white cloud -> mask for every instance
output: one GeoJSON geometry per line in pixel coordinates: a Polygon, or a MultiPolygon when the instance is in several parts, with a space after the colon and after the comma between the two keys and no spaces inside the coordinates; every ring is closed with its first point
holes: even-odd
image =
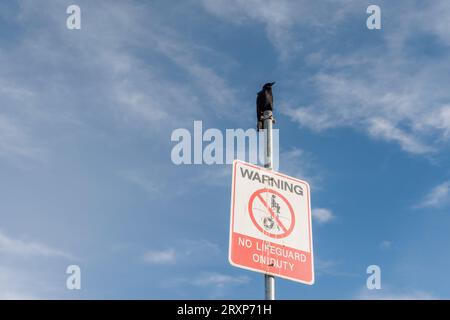
{"type": "Polygon", "coordinates": [[[235,24],[239,25],[251,22],[259,23],[264,30],[268,39],[277,50],[282,60],[289,58],[295,53],[302,49],[302,37],[308,37],[307,33],[303,32],[296,32],[296,28],[301,28],[307,26],[312,26],[325,32],[336,27],[349,11],[353,11],[358,7],[354,5],[358,2],[357,1],[349,0],[345,3],[329,0],[318,2],[313,2],[306,0],[203,0],[202,3],[207,12],[220,18],[235,24]]]}
{"type": "MultiPolygon", "coordinates": [[[[215,62],[219,63],[224,60],[215,57],[213,49],[200,46],[181,33],[160,22],[161,17],[152,10],[151,4],[139,5],[128,3],[85,3],[82,10],[91,14],[85,16],[85,27],[77,32],[71,32],[61,26],[61,7],[45,1],[39,5],[33,2],[20,2],[17,16],[10,19],[22,29],[20,40],[5,48],[0,55],[0,94],[0,105],[4,108],[0,120],[0,155],[36,156],[40,150],[36,146],[64,143],[66,136],[72,136],[75,128],[79,130],[89,128],[92,134],[97,133],[99,127],[90,125],[98,120],[133,130],[144,128],[148,132],[160,131],[174,125],[185,123],[188,119],[231,116],[229,99],[237,101],[234,91],[214,67],[215,62]],[[145,59],[137,51],[146,51],[145,59]],[[45,14],[40,8],[47,3],[45,14]],[[48,33],[41,30],[53,30],[48,33]]],[[[153,135],[157,139],[162,139],[161,135],[153,135]]]]}
{"type": "Polygon", "coordinates": [[[231,180],[231,165],[220,165],[184,166],[175,168],[175,166],[170,163],[164,165],[154,164],[152,170],[144,169],[138,169],[124,170],[117,173],[118,176],[128,182],[145,192],[150,196],[162,199],[175,198],[187,194],[192,191],[192,185],[199,189],[209,189],[212,187],[227,187],[231,180]],[[174,184],[170,182],[178,179],[183,179],[184,183],[180,184],[174,184]]]}
{"type": "Polygon", "coordinates": [[[336,268],[338,264],[336,261],[332,260],[325,260],[318,257],[316,257],[314,261],[315,267],[316,272],[319,274],[330,274],[332,275],[336,273],[336,268]]]}
{"type": "Polygon", "coordinates": [[[370,290],[364,287],[360,291],[356,296],[355,299],[364,300],[427,300],[436,299],[436,297],[432,294],[424,291],[412,289],[407,289],[395,290],[388,286],[384,287],[383,285],[382,289],[376,290],[370,290]]]}
{"type": "Polygon", "coordinates": [[[60,271],[64,277],[67,260],[72,261],[80,260],[71,254],[42,243],[34,241],[27,241],[13,238],[0,231],[0,299],[16,300],[17,299],[48,299],[53,297],[57,293],[61,297],[65,290],[64,282],[58,284],[55,279],[61,280],[59,276],[55,278],[55,272],[60,271]]]}
{"type": "MultiPolygon", "coordinates": [[[[154,54],[161,54],[171,61],[175,67],[179,69],[181,77],[187,76],[188,81],[170,80],[170,77],[153,77],[152,73],[165,74],[165,70],[159,69],[157,64],[144,65],[132,55],[126,55],[132,69],[125,70],[128,76],[134,69],[134,74],[139,75],[136,81],[129,81],[128,91],[136,87],[140,90],[124,100],[130,102],[131,109],[142,110],[141,114],[145,116],[147,112],[141,107],[150,104],[163,119],[173,121],[179,121],[178,115],[183,114],[184,119],[189,118],[196,115],[203,118],[207,116],[230,116],[234,113],[229,110],[238,106],[230,105],[229,101],[238,101],[234,90],[230,87],[225,79],[211,66],[206,63],[203,57],[207,55],[210,60],[216,54],[212,48],[205,48],[198,44],[188,41],[184,35],[177,32],[160,23],[157,16],[150,20],[147,11],[145,15],[136,8],[125,6],[127,13],[127,19],[133,20],[133,41],[154,54]],[[144,67],[150,69],[143,73],[139,70],[144,67]],[[141,26],[151,23],[150,27],[145,28],[141,26]]],[[[123,34],[115,40],[120,43],[128,37],[123,34]]],[[[153,117],[153,110],[147,115],[154,120],[161,120],[153,117]]],[[[221,61],[217,61],[223,64],[225,58],[221,56],[221,61]]]]}
{"type": "MultiPolygon", "coordinates": [[[[241,24],[253,20],[263,25],[268,38],[284,57],[287,53],[288,44],[292,38],[291,28],[298,14],[292,7],[294,3],[287,1],[281,1],[235,0],[231,1],[217,0],[213,1],[203,0],[203,4],[206,10],[212,14],[237,24],[241,24]]],[[[292,41],[289,49],[293,45],[292,41]]]]}
{"type": "Polygon", "coordinates": [[[250,284],[250,278],[246,276],[229,275],[227,274],[216,272],[200,272],[189,278],[185,277],[181,277],[165,281],[161,284],[165,287],[174,287],[183,295],[191,296],[188,294],[190,286],[195,286],[206,291],[209,299],[214,299],[222,297],[232,289],[237,290],[236,287],[250,284]]]}
{"type": "Polygon", "coordinates": [[[390,249],[392,246],[392,242],[388,240],[383,240],[380,244],[380,248],[383,249],[390,249]]]}
{"type": "Polygon", "coordinates": [[[38,261],[34,259],[28,263],[21,262],[17,263],[10,259],[5,259],[1,256],[0,263],[0,300],[19,300],[52,299],[61,299],[65,296],[70,300],[79,295],[66,289],[65,282],[66,271],[67,264],[63,263],[49,263],[49,261],[38,261]]]}
{"type": "Polygon", "coordinates": [[[195,240],[191,240],[187,239],[182,242],[182,251],[186,258],[191,259],[197,260],[203,258],[211,259],[216,256],[222,252],[218,244],[205,239],[195,240]]]}
{"type": "Polygon", "coordinates": [[[290,149],[292,150],[285,151],[280,154],[280,170],[284,173],[308,182],[312,189],[316,191],[321,188],[321,182],[322,178],[321,174],[323,171],[316,165],[316,161],[314,161],[314,156],[308,152],[297,148],[290,149]]]}
{"type": "Polygon", "coordinates": [[[448,20],[448,17],[450,13],[450,2],[443,0],[439,1],[434,1],[432,6],[427,6],[425,14],[421,10],[416,12],[415,18],[426,31],[437,36],[444,43],[448,45],[450,44],[450,36],[448,31],[450,27],[450,24],[448,20]],[[435,19],[428,19],[432,16],[435,19]]]}
{"type": "Polygon", "coordinates": [[[62,258],[73,260],[77,260],[74,256],[68,253],[61,250],[56,249],[44,244],[38,242],[30,241],[25,241],[17,239],[13,239],[0,231],[0,254],[10,254],[14,255],[27,257],[32,256],[53,257],[62,258]]]}
{"type": "Polygon", "coordinates": [[[215,259],[221,251],[220,247],[215,243],[205,239],[194,240],[184,239],[168,249],[160,250],[149,250],[144,253],[143,258],[144,261],[149,264],[180,264],[187,265],[191,264],[200,265],[206,265],[205,261],[209,261],[206,263],[213,263],[215,259]]]}
{"type": "Polygon", "coordinates": [[[232,169],[230,165],[204,165],[200,167],[200,172],[196,175],[195,175],[190,184],[190,185],[194,184],[198,184],[200,186],[215,187],[222,186],[220,187],[228,186],[231,180],[232,169]]]}
{"type": "Polygon", "coordinates": [[[176,253],[174,249],[168,249],[164,250],[152,250],[145,252],[143,256],[143,260],[147,263],[153,265],[160,265],[175,264],[176,260],[176,253]]]}
{"type": "Polygon", "coordinates": [[[442,207],[446,205],[450,202],[450,182],[446,181],[438,185],[432,189],[416,207],[419,208],[438,208],[442,207]]]}
{"type": "Polygon", "coordinates": [[[314,208],[313,210],[312,208],[312,213],[313,219],[314,219],[320,224],[325,224],[330,222],[335,219],[335,217],[331,210],[324,208],[314,208]]]}
{"type": "Polygon", "coordinates": [[[369,124],[368,131],[370,135],[376,138],[384,139],[386,141],[391,141],[396,142],[400,145],[403,150],[416,154],[423,154],[430,153],[433,149],[417,140],[416,138],[408,134],[397,127],[391,123],[387,120],[382,118],[373,118],[369,120],[369,124]]]}
{"type": "Polygon", "coordinates": [[[0,156],[9,158],[18,156],[17,157],[37,160],[41,160],[43,155],[43,150],[34,145],[34,141],[24,128],[8,117],[6,115],[0,114],[0,156]]]}
{"type": "Polygon", "coordinates": [[[342,271],[346,268],[342,265],[342,261],[334,259],[324,259],[321,257],[317,256],[314,259],[315,269],[316,275],[324,275],[336,277],[355,277],[355,273],[348,271],[342,271]]]}
{"type": "MultiPolygon", "coordinates": [[[[332,48],[321,48],[319,52],[312,52],[306,59],[309,66],[317,69],[316,74],[307,80],[315,90],[315,97],[307,104],[302,106],[294,105],[299,97],[292,97],[294,107],[281,109],[302,126],[318,131],[342,127],[349,127],[365,133],[374,138],[397,144],[406,152],[419,155],[428,155],[444,149],[450,140],[450,113],[448,103],[450,96],[447,88],[444,84],[450,80],[447,70],[450,65],[447,52],[449,38],[436,15],[443,17],[450,15],[450,6],[444,1],[436,1],[425,6],[417,13],[415,6],[406,6],[401,19],[394,19],[395,26],[388,32],[380,34],[382,40],[381,45],[357,48],[351,53],[339,54],[332,48]],[[442,53],[431,56],[417,51],[415,40],[420,34],[434,40],[437,35],[438,44],[429,44],[442,53]]],[[[393,8],[385,14],[386,19],[403,5],[392,4],[393,8]]]]}
{"type": "Polygon", "coordinates": [[[434,128],[442,132],[442,137],[444,141],[450,138],[450,105],[445,105],[430,113],[424,120],[424,126],[434,128]]]}
{"type": "Polygon", "coordinates": [[[215,272],[207,272],[201,274],[189,281],[193,285],[203,287],[210,287],[210,286],[222,288],[228,286],[240,285],[248,283],[250,280],[247,276],[242,276],[228,275],[215,272]]]}
{"type": "Polygon", "coordinates": [[[35,291],[34,285],[32,279],[24,273],[17,270],[13,268],[0,265],[0,300],[29,300],[41,298],[35,291]]]}
{"type": "Polygon", "coordinates": [[[121,177],[142,189],[146,192],[150,194],[156,195],[160,195],[160,191],[162,187],[160,183],[156,182],[155,179],[151,179],[140,173],[136,171],[129,171],[120,173],[119,174],[121,177]]]}
{"type": "Polygon", "coordinates": [[[238,290],[238,286],[247,285],[250,283],[250,278],[246,276],[230,275],[226,273],[202,271],[202,272],[191,274],[190,277],[176,277],[162,280],[160,285],[164,288],[173,290],[186,299],[191,298],[187,292],[189,292],[190,287],[194,287],[206,294],[206,299],[217,299],[221,298],[232,290],[238,290]]]}
{"type": "MultiPolygon", "coordinates": [[[[397,84],[397,80],[390,79],[390,72],[382,66],[380,70],[373,71],[371,77],[377,77],[376,84],[372,84],[373,80],[365,76],[365,72],[356,67],[354,71],[355,75],[350,78],[347,74],[346,68],[342,68],[342,74],[338,71],[331,74],[320,73],[313,78],[320,93],[320,98],[316,105],[299,108],[287,108],[285,112],[295,121],[302,126],[318,131],[345,126],[351,127],[366,131],[368,135],[378,139],[399,144],[402,149],[408,152],[416,154],[425,154],[434,152],[434,148],[427,143],[428,134],[429,130],[439,130],[439,126],[430,121],[429,111],[424,109],[425,105],[432,103],[423,89],[418,89],[420,82],[433,81],[429,79],[409,79],[412,83],[405,86],[412,88],[405,91],[397,84]]],[[[360,67],[363,68],[363,64],[364,58],[362,58],[360,67]]],[[[359,57],[355,55],[355,61],[359,61],[359,57]]]]}

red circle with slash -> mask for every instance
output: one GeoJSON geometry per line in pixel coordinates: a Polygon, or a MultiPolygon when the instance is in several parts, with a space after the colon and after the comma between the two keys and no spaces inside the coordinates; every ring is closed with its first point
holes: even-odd
{"type": "Polygon", "coordinates": [[[295,223],[295,218],[294,211],[291,205],[287,199],[280,193],[276,191],[271,189],[264,188],[256,191],[251,195],[249,200],[248,207],[249,214],[252,221],[256,228],[261,232],[269,237],[278,239],[287,237],[288,235],[292,233],[295,223]],[[273,194],[277,196],[286,204],[290,214],[291,220],[290,226],[286,227],[262,196],[261,193],[266,193],[273,194]],[[266,209],[268,214],[275,220],[276,224],[280,227],[283,232],[281,233],[272,233],[264,229],[257,221],[255,217],[253,206],[256,201],[260,201],[266,209]]]}

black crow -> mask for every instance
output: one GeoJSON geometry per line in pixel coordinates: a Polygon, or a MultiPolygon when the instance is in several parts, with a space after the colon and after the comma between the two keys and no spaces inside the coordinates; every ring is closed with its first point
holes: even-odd
{"type": "Polygon", "coordinates": [[[273,111],[273,101],[272,86],[276,83],[274,82],[270,82],[272,83],[267,83],[263,86],[262,90],[257,93],[256,105],[257,117],[257,129],[258,131],[263,128],[263,117],[264,111],[268,110],[273,111]]]}

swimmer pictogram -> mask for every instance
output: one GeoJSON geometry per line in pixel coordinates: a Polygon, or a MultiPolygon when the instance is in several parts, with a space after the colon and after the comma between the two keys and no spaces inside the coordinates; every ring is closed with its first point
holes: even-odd
{"type": "Polygon", "coordinates": [[[293,208],[287,199],[280,193],[275,190],[265,188],[255,191],[250,197],[248,205],[248,212],[253,223],[258,230],[269,237],[278,239],[286,237],[291,233],[295,225],[295,216],[293,208]]]}

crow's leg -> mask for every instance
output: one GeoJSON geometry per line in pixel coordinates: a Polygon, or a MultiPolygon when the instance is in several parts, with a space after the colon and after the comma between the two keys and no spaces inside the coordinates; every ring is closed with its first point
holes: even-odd
{"type": "Polygon", "coordinates": [[[260,119],[257,123],[257,131],[260,131],[262,128],[263,127],[262,122],[260,119]]]}

